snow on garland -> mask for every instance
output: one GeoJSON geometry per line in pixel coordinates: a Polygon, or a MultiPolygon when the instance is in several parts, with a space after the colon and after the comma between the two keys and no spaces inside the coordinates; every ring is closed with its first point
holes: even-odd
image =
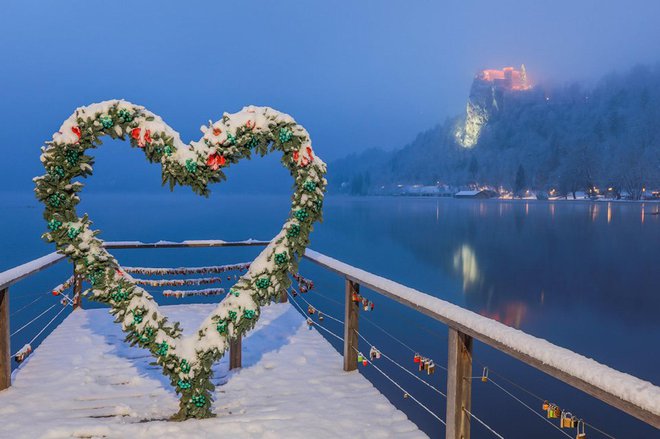
{"type": "Polygon", "coordinates": [[[127,334],[127,341],[150,350],[180,397],[180,410],[172,419],[203,418],[212,416],[212,366],[227,350],[231,339],[241,336],[253,328],[260,314],[260,307],[278,299],[291,282],[287,273],[294,273],[308,243],[313,224],[321,220],[323,199],[327,183],[325,163],[314,155],[307,131],[289,116],[267,107],[249,106],[234,114],[225,113],[221,120],[202,127],[203,136],[199,141],[184,145],[179,135],[159,117],[144,108],[122,100],[113,100],[79,108],[67,119],[42,150],[41,160],[47,173],[35,179],[37,198],[45,204],[44,216],[49,230],[42,236],[74,263],[76,270],[90,280],[91,288],[85,293],[90,299],[109,304],[111,312],[127,334]],[[73,179],[91,175],[93,158],[85,152],[100,145],[102,136],[130,140],[132,146],[142,149],[149,161],[161,163],[163,184],[190,186],[197,194],[208,195],[208,184],[226,179],[223,169],[255,154],[262,156],[273,151],[282,151],[282,162],[295,180],[291,210],[281,230],[252,263],[213,312],[190,337],[183,338],[179,322],[171,324],[161,312],[153,297],[121,271],[119,263],[103,246],[87,215],[79,217],[76,210],[83,184],[73,179]]]}
{"type": "Polygon", "coordinates": [[[227,291],[223,288],[208,288],[210,289],[194,290],[164,290],[162,294],[166,297],[183,298],[197,296],[208,296],[223,295],[227,291]]]}
{"type": "Polygon", "coordinates": [[[155,275],[184,274],[207,274],[212,273],[216,274],[231,271],[246,270],[250,267],[250,263],[237,263],[239,264],[234,264],[215,266],[193,267],[179,267],[175,268],[159,267],[121,267],[121,271],[128,273],[149,276],[155,275]]]}

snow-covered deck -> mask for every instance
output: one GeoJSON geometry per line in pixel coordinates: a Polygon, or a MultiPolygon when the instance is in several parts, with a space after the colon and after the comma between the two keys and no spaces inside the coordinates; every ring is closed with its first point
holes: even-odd
{"type": "MultiPolygon", "coordinates": [[[[73,313],[50,335],[14,374],[12,387],[0,393],[0,437],[23,438],[103,437],[108,438],[160,438],[251,437],[260,438],[301,437],[426,437],[423,433],[357,372],[343,373],[341,356],[315,330],[308,331],[304,318],[288,304],[266,306],[256,328],[243,340],[243,369],[228,372],[228,355],[215,366],[216,400],[214,404],[215,419],[167,422],[166,418],[177,411],[178,399],[159,369],[148,364],[153,360],[147,351],[124,344],[122,333],[106,310],[80,310],[73,313]]],[[[162,307],[172,320],[179,320],[184,328],[195,328],[215,305],[181,305],[162,307]]]]}

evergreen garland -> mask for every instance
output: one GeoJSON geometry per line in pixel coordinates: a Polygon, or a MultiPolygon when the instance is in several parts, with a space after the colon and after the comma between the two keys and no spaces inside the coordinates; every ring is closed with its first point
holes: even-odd
{"type": "Polygon", "coordinates": [[[45,206],[44,216],[48,228],[43,237],[71,260],[76,270],[90,280],[91,288],[85,292],[89,299],[108,304],[115,319],[126,333],[126,341],[150,350],[180,397],[180,410],[172,419],[205,418],[212,416],[213,386],[211,365],[223,356],[231,340],[241,336],[254,327],[260,314],[260,307],[277,300],[290,283],[288,273],[296,273],[298,263],[309,243],[309,236],[314,223],[322,219],[322,203],[327,184],[325,163],[313,154],[308,133],[289,116],[267,107],[247,107],[235,114],[224,114],[221,120],[202,128],[203,136],[200,141],[183,144],[178,133],[163,122],[161,118],[142,107],[118,99],[76,109],[42,150],[41,160],[46,170],[45,175],[34,178],[36,196],[45,206]],[[280,232],[259,255],[193,336],[183,338],[179,322],[169,323],[150,294],[136,284],[131,276],[121,271],[118,262],[105,249],[87,214],[79,218],[76,209],[83,184],[73,179],[92,175],[93,158],[86,152],[100,145],[103,136],[130,141],[132,146],[142,149],[149,162],[161,162],[163,184],[189,186],[198,194],[208,196],[208,184],[225,180],[224,168],[254,154],[263,156],[270,152],[281,151],[283,164],[295,179],[291,210],[280,232]]]}

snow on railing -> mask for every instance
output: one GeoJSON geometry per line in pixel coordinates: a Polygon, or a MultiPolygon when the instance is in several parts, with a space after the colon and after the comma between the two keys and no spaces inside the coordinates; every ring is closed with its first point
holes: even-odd
{"type": "Polygon", "coordinates": [[[66,256],[54,252],[0,273],[0,290],[3,290],[25,278],[37,272],[62,260],[66,256]]]}
{"type": "MultiPolygon", "coordinates": [[[[305,254],[306,258],[365,287],[375,291],[417,310],[481,341],[518,358],[548,373],[553,369],[575,378],[596,389],[619,398],[658,417],[660,413],[660,388],[652,383],[616,370],[570,350],[555,345],[543,339],[531,335],[443,300],[385,278],[373,274],[307,248],[305,254]]],[[[584,386],[565,380],[569,384],[589,392],[584,386]]]]}

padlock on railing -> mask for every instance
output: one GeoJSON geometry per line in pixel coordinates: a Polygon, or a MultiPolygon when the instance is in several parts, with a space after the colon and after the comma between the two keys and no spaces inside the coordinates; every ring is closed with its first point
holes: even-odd
{"type": "Polygon", "coordinates": [[[577,432],[576,439],[586,439],[585,425],[584,420],[580,419],[577,424],[577,432]]]}
{"type": "Polygon", "coordinates": [[[561,416],[562,411],[561,410],[558,406],[555,406],[554,411],[553,418],[560,418],[561,416]]]}
{"type": "Polygon", "coordinates": [[[429,375],[434,374],[435,370],[435,365],[433,361],[434,360],[430,360],[429,364],[427,366],[427,374],[429,375]]]}
{"type": "Polygon", "coordinates": [[[560,427],[563,428],[574,428],[576,419],[570,412],[566,412],[562,411],[561,416],[560,423],[560,427]]]}
{"type": "Polygon", "coordinates": [[[548,401],[547,400],[543,402],[542,409],[547,412],[548,411],[550,406],[548,401]]]}
{"type": "Polygon", "coordinates": [[[483,382],[487,382],[488,380],[488,374],[489,372],[488,367],[484,367],[482,373],[481,381],[483,382]]]}

